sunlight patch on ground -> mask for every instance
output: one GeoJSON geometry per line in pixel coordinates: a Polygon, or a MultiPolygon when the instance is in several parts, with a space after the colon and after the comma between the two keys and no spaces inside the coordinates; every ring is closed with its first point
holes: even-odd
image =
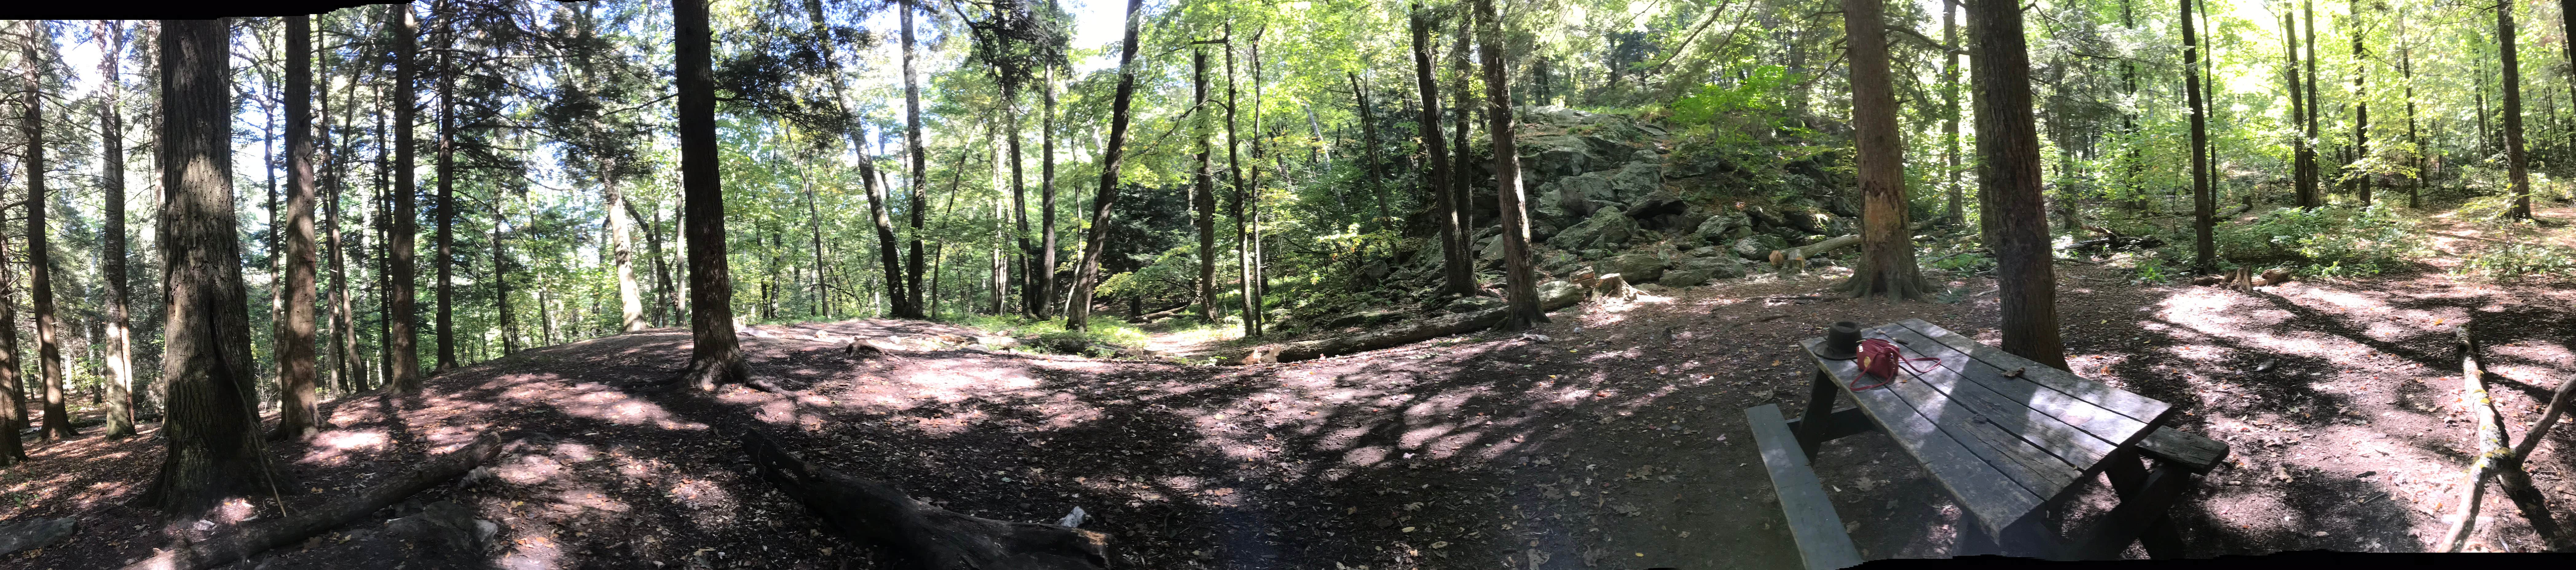
{"type": "Polygon", "coordinates": [[[375,452],[384,450],[392,443],[389,436],[384,430],[333,430],[317,434],[311,441],[311,445],[305,457],[299,462],[310,463],[343,464],[360,451],[375,452]]]}

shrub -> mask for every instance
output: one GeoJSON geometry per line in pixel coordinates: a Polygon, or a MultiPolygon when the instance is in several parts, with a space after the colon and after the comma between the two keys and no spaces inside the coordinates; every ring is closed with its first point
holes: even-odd
{"type": "Polygon", "coordinates": [[[2493,248],[2465,259],[2454,273],[2476,273],[2495,279],[2511,279],[2525,276],[2576,275],[2576,250],[2550,245],[2515,244],[2508,247],[2493,248]]]}
{"type": "Polygon", "coordinates": [[[2397,266],[2405,257],[2423,254],[2426,245],[2414,230],[2414,224],[2397,216],[2384,205],[2375,205],[2362,211],[2337,206],[2312,209],[2280,208],[2264,214],[2255,223],[2226,228],[2215,237],[2223,256],[2242,262],[2279,261],[2300,266],[2299,273],[2322,276],[2347,276],[2374,275],[2397,266]]]}

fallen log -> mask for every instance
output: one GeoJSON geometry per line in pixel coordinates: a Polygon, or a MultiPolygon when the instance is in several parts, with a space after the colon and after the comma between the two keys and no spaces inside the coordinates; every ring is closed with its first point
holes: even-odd
{"type": "Polygon", "coordinates": [[[0,556],[47,546],[72,534],[78,526],[75,517],[39,518],[0,527],[0,556]]]}
{"type": "Polygon", "coordinates": [[[2477,357],[2477,348],[2470,334],[2468,323],[2462,323],[2456,330],[2455,348],[2459,353],[2463,368],[2462,401],[2477,421],[2472,436],[2478,448],[2467,470],[2456,512],[2458,518],[2448,530],[2439,544],[2445,552],[2458,552],[2474,530],[2476,516],[2483,497],[2485,482],[2510,459],[2501,428],[2501,416],[2494,409],[2483,380],[2484,372],[2477,357]]]}
{"type": "Polygon", "coordinates": [[[203,541],[184,542],[144,560],[124,566],[124,570],[192,570],[222,566],[270,549],[294,543],[348,523],[437,485],[464,475],[495,457],[502,446],[499,438],[487,431],[460,449],[435,458],[422,467],[352,496],[340,499],[269,522],[246,525],[230,535],[203,541]]]}
{"type": "Polygon", "coordinates": [[[1149,322],[1156,319],[1174,316],[1191,306],[1188,302],[1183,304],[1166,309],[1127,318],[1127,321],[1133,323],[1140,323],[1149,322]]]}
{"type": "Polygon", "coordinates": [[[855,477],[812,465],[791,454],[764,433],[751,429],[742,436],[742,443],[760,476],[816,513],[842,535],[853,542],[877,546],[900,559],[894,567],[933,570],[1027,570],[1098,569],[1107,567],[1107,534],[1051,524],[1009,522],[974,517],[919,503],[894,485],[855,477]]]}

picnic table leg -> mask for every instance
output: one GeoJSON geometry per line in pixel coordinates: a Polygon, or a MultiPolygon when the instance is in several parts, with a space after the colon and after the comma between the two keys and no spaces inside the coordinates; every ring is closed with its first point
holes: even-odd
{"type": "Polygon", "coordinates": [[[1954,539],[1948,553],[1950,557],[1970,556],[2001,553],[2001,548],[1992,537],[1988,536],[1974,515],[1962,509],[1959,519],[1954,523],[1955,533],[1954,539]]]}
{"type": "Polygon", "coordinates": [[[1795,436],[1807,459],[1812,463],[1823,441],[1828,416],[1833,409],[1840,389],[1825,372],[1820,369],[1812,373],[1810,397],[1795,436]]]}
{"type": "MultiPolygon", "coordinates": [[[[2148,471],[2142,460],[2134,449],[2123,449],[2107,459],[2105,474],[2109,479],[2116,494],[2126,500],[2139,495],[2148,478],[2148,471]]],[[[2137,538],[2151,558],[2164,559],[2179,558],[2185,556],[2182,542],[2168,515],[2160,512],[2149,517],[2149,521],[2143,533],[2137,538]]]]}

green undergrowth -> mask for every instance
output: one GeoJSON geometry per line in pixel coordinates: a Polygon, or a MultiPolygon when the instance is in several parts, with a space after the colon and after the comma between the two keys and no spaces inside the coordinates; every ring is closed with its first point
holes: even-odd
{"type": "Polygon", "coordinates": [[[1076,331],[1066,329],[1062,319],[1031,319],[1017,315],[959,315],[942,317],[940,321],[983,330],[994,335],[1024,339],[1023,351],[1040,351],[1098,356],[1113,356],[1119,348],[1140,349],[1146,346],[1149,334],[1116,318],[1094,315],[1088,322],[1088,330],[1076,331]]]}

